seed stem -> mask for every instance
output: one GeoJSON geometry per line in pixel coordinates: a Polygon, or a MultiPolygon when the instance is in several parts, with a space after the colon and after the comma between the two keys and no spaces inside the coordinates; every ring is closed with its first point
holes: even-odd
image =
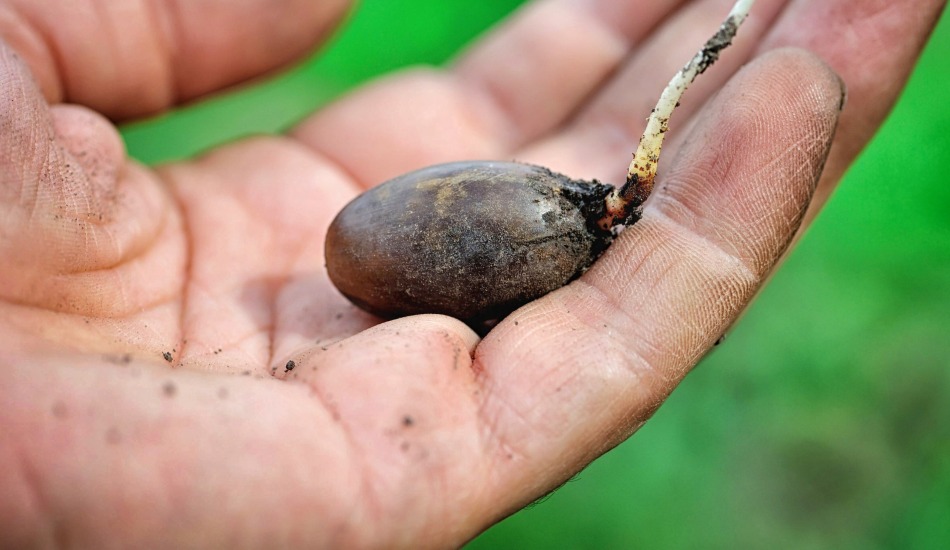
{"type": "Polygon", "coordinates": [[[603,229],[608,230],[619,224],[624,225],[639,219],[642,206],[652,191],[660,153],[671,115],[688,86],[717,60],[722,50],[731,44],[742,22],[746,19],[755,0],[738,0],[718,30],[695,55],[671,80],[663,91],[656,106],[652,111],[629,168],[625,184],[606,197],[606,213],[599,223],[603,229]]]}

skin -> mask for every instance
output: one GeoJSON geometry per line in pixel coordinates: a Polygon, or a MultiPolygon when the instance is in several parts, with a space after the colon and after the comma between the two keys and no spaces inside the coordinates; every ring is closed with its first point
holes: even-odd
{"type": "Polygon", "coordinates": [[[579,177],[621,181],[647,112],[664,84],[718,23],[732,1],[547,0],[535,2],[475,44],[447,70],[412,70],[381,79],[307,119],[290,136],[258,138],[228,145],[193,161],[152,170],[127,159],[113,123],[158,111],[278,68],[312,49],[341,18],[346,1],[265,0],[182,2],[7,0],[0,3],[0,422],[0,529],[4,547],[455,546],[550,490],[635,431],[739,315],[888,112],[945,2],[937,0],[760,0],[735,45],[692,89],[674,117],[656,189],[642,218],[578,281],[515,312],[483,340],[449,317],[419,316],[383,323],[351,307],[328,283],[323,267],[322,237],[333,215],[363,188],[423,165],[468,158],[517,158],[579,177]],[[843,80],[849,100],[839,116],[843,80]]]}

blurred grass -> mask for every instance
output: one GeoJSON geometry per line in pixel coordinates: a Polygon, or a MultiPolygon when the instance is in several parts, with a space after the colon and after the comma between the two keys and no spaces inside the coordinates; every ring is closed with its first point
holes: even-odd
{"type": "MultiPolygon", "coordinates": [[[[623,548],[633,547],[950,548],[950,150],[950,69],[950,17],[945,15],[891,118],[849,173],[819,219],[724,344],[712,353],[636,436],[601,459],[552,496],[506,520],[471,543],[470,548],[520,547],[623,548]]],[[[366,0],[323,54],[268,83],[123,130],[132,155],[149,163],[185,158],[212,145],[248,134],[282,130],[316,107],[370,77],[407,64],[443,62],[468,40],[521,2],[517,0],[466,2],[459,0],[366,0]]]]}

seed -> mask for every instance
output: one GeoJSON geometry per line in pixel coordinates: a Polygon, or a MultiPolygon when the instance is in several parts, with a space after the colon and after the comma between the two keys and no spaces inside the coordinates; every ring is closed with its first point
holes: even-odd
{"type": "Polygon", "coordinates": [[[384,318],[423,313],[443,313],[466,321],[474,326],[498,319],[516,308],[570,282],[586,270],[614,238],[592,221],[604,215],[604,198],[614,187],[591,182],[575,181],[541,167],[517,163],[461,162],[434,166],[398,177],[366,192],[343,209],[331,225],[326,242],[327,265],[330,279],[345,296],[362,308],[384,318]]]}

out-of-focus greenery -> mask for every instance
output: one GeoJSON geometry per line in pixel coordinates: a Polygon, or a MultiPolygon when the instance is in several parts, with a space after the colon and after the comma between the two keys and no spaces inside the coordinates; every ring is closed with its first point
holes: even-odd
{"type": "MultiPolygon", "coordinates": [[[[853,167],[819,219],[723,345],[706,358],[641,431],[548,498],[496,526],[472,543],[471,548],[520,547],[624,548],[636,547],[950,548],[950,102],[950,17],[944,17],[908,88],[887,124],[853,167]]],[[[131,153],[146,162],[176,159],[238,135],[279,130],[346,89],[381,72],[414,63],[439,63],[521,1],[366,0],[323,54],[277,80],[168,117],[124,129],[131,153]]]]}

